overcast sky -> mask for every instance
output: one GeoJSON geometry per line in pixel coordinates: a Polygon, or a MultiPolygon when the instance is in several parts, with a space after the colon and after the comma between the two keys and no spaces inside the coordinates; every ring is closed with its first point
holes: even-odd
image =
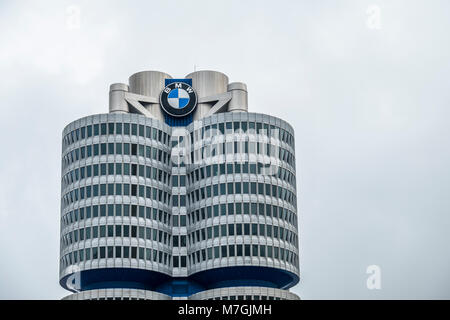
{"type": "Polygon", "coordinates": [[[450,1],[419,1],[380,0],[328,1],[55,1],[2,1],[0,5],[0,131],[2,142],[0,163],[0,299],[59,299],[69,293],[58,285],[61,131],[66,124],[82,116],[108,112],[108,87],[113,82],[126,82],[131,74],[144,70],[159,70],[180,78],[195,70],[210,69],[224,72],[233,81],[246,82],[249,92],[249,111],[270,114],[289,121],[296,133],[296,155],[300,240],[301,282],[292,290],[305,299],[377,299],[450,298],[450,125],[450,80],[450,1]],[[368,290],[366,268],[375,264],[381,268],[381,290],[368,290]]]}

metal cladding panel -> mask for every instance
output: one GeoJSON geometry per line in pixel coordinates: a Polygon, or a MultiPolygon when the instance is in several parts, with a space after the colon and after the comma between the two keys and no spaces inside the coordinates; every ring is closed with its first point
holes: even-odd
{"type": "Polygon", "coordinates": [[[187,117],[177,118],[173,117],[167,114],[164,114],[165,122],[168,125],[172,127],[183,127],[187,126],[192,123],[193,119],[193,115],[192,113],[186,116],[187,117]]]}
{"type": "MultiPolygon", "coordinates": [[[[228,78],[225,74],[216,71],[202,70],[203,71],[198,71],[188,74],[185,78],[191,78],[193,87],[196,91],[199,98],[216,95],[227,92],[228,78]]],[[[206,115],[212,107],[212,103],[199,103],[194,113],[194,120],[198,120],[206,116],[206,115]]]]}
{"type": "Polygon", "coordinates": [[[165,86],[165,79],[171,79],[172,77],[168,74],[162,72],[156,71],[143,71],[133,74],[129,79],[129,91],[136,94],[153,97],[157,97],[165,86]]]}
{"type": "Polygon", "coordinates": [[[197,71],[189,74],[184,78],[192,79],[192,86],[196,91],[199,97],[203,97],[210,96],[221,93],[227,92],[228,78],[225,74],[215,71],[203,70],[201,71],[197,71]]]}

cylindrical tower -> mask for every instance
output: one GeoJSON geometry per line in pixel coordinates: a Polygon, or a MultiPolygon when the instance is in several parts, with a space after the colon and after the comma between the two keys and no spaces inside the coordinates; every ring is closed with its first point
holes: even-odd
{"type": "MultiPolygon", "coordinates": [[[[62,145],[61,232],[60,285],[74,293],[65,300],[93,299],[298,299],[296,295],[287,291],[299,281],[298,239],[294,131],[287,122],[272,116],[247,112],[247,89],[244,83],[228,83],[228,78],[220,73],[207,71],[194,73],[188,76],[199,98],[223,94],[230,99],[224,111],[204,117],[214,104],[204,106],[197,121],[185,126],[169,126],[165,121],[130,112],[125,99],[128,93],[154,97],[164,90],[164,78],[173,79],[164,73],[144,72],[130,76],[130,86],[115,84],[111,86],[110,113],[88,116],[72,122],[63,130],[62,145]]],[[[183,99],[181,80],[170,87],[179,91],[170,99],[183,99]]]]}
{"type": "Polygon", "coordinates": [[[157,71],[142,71],[134,74],[129,77],[129,82],[130,92],[146,96],[159,96],[160,92],[164,87],[164,80],[173,78],[171,76],[165,73],[157,71]]]}
{"type": "Polygon", "coordinates": [[[191,165],[187,167],[189,203],[189,247],[188,251],[189,275],[207,289],[216,288],[246,286],[260,286],[283,289],[291,287],[298,282],[298,244],[293,130],[286,122],[270,116],[250,113],[222,113],[203,119],[201,127],[192,124],[188,130],[201,133],[193,136],[199,140],[192,142],[190,151],[194,158],[191,165]]]}
{"type": "Polygon", "coordinates": [[[247,88],[246,84],[239,82],[233,82],[235,83],[230,83],[227,88],[228,88],[228,92],[231,92],[232,96],[232,98],[228,106],[228,111],[231,112],[248,112],[248,99],[247,88]]]}
{"type": "Polygon", "coordinates": [[[63,131],[62,174],[60,282],[63,288],[82,291],[87,290],[113,288],[132,288],[148,290],[154,289],[171,276],[171,236],[170,203],[170,153],[169,140],[171,128],[160,121],[135,114],[110,113],[85,117],[69,124],[63,131]]]}
{"type": "MultiPolygon", "coordinates": [[[[192,79],[192,86],[196,89],[197,95],[201,98],[215,95],[227,92],[228,78],[226,75],[220,72],[207,70],[201,70],[189,74],[185,77],[192,79]]],[[[199,103],[193,116],[193,120],[198,120],[201,118],[205,117],[208,112],[212,106],[212,102],[206,103],[199,103]]]]}
{"type": "Polygon", "coordinates": [[[129,113],[129,107],[125,99],[125,95],[129,90],[129,89],[128,85],[120,83],[115,83],[110,86],[109,103],[109,112],[112,113],[129,113]]]}
{"type": "MultiPolygon", "coordinates": [[[[130,92],[141,95],[151,97],[159,97],[162,90],[165,86],[165,79],[171,79],[172,77],[165,73],[157,71],[144,71],[133,74],[129,78],[129,84],[130,92]]],[[[164,121],[164,116],[160,108],[159,104],[150,104],[145,106],[152,115],[157,119],[164,121]]]]}

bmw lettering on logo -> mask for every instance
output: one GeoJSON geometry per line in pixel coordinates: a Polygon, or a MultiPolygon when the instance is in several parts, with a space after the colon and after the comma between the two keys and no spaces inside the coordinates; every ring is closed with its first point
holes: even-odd
{"type": "Polygon", "coordinates": [[[182,117],[187,115],[192,112],[195,108],[197,104],[197,96],[195,92],[192,87],[188,84],[183,82],[172,82],[165,87],[160,96],[160,103],[163,109],[170,115],[176,117],[182,117]]]}

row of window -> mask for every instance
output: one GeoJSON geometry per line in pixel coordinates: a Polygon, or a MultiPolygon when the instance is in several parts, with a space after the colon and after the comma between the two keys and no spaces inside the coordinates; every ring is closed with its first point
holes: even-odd
{"type": "MultiPolygon", "coordinates": [[[[170,165],[171,154],[160,149],[154,147],[131,143],[101,143],[84,146],[72,150],[63,156],[63,167],[65,168],[74,162],[80,160],[95,156],[108,155],[124,155],[146,157],[146,158],[161,162],[166,165],[170,165]]],[[[251,163],[249,168],[249,162],[244,162],[241,169],[241,163],[234,166],[228,167],[226,172],[224,167],[212,167],[212,175],[229,173],[230,174],[243,172],[244,173],[266,174],[275,175],[267,170],[270,164],[258,163],[258,168],[255,163],[251,163]]],[[[209,145],[204,147],[206,152],[201,152],[204,150],[197,150],[192,152],[190,163],[203,163],[204,157],[209,158],[216,155],[216,150],[207,151],[215,145],[209,145]],[[202,155],[196,158],[196,154],[202,155]]],[[[295,167],[293,154],[283,148],[279,148],[276,155],[281,160],[295,167]]],[[[252,148],[248,149],[248,142],[245,142],[245,154],[265,154],[261,152],[259,142],[257,150],[252,151],[252,148]]],[[[218,144],[217,154],[225,154],[225,144],[218,144]]],[[[236,149],[239,144],[234,141],[235,149],[227,147],[227,153],[237,152],[242,153],[236,149]]],[[[268,152],[267,155],[275,156],[275,148],[267,144],[262,144],[274,152],[268,152]]],[[[199,172],[200,175],[194,175],[197,181],[201,177],[201,172],[199,172]]],[[[227,142],[227,144],[233,145],[233,142],[227,142]]],[[[250,147],[255,144],[250,141],[250,147]]]]}
{"type": "MultiPolygon", "coordinates": [[[[286,299],[278,297],[259,295],[239,295],[237,296],[234,295],[230,296],[224,296],[206,299],[204,300],[286,300],[286,299]]],[[[97,298],[92,298],[87,300],[146,300],[145,298],[129,297],[99,297],[97,298]]]]}
{"type": "Polygon", "coordinates": [[[70,224],[87,219],[107,216],[111,217],[115,216],[120,217],[139,217],[161,222],[166,225],[170,225],[170,216],[167,212],[160,209],[127,204],[103,204],[99,205],[95,205],[83,207],[70,211],[62,216],[62,221],[63,225],[67,226],[70,224]]]}
{"type": "MultiPolygon", "coordinates": [[[[84,300],[97,301],[95,300],[102,301],[106,301],[106,300],[110,301],[127,300],[125,301],[132,300],[148,300],[147,298],[129,297],[97,297],[99,298],[82,299],[84,300]]],[[[151,300],[153,300],[152,298],[151,300]]]]}
{"type": "Polygon", "coordinates": [[[197,242],[212,239],[219,237],[235,236],[257,236],[268,237],[285,241],[297,246],[297,235],[293,232],[282,227],[267,224],[245,223],[239,223],[237,224],[225,224],[212,226],[191,232],[188,236],[184,235],[175,235],[171,236],[171,234],[162,230],[142,226],[115,224],[117,225],[103,225],[86,227],[73,230],[67,233],[62,236],[62,243],[66,246],[82,241],[99,238],[130,237],[157,241],[166,245],[171,245],[174,247],[185,247],[188,239],[191,246],[197,242]]]}
{"type": "MultiPolygon", "coordinates": [[[[89,240],[92,239],[110,237],[130,237],[151,240],[167,245],[171,245],[171,234],[162,230],[147,227],[130,225],[121,225],[118,224],[114,225],[106,225],[94,226],[77,229],[67,233],[62,236],[62,243],[66,246],[73,244],[79,241],[89,240]]],[[[184,239],[183,243],[185,244],[186,240],[184,239]]],[[[176,240],[178,243],[178,236],[176,240]]]]}
{"type": "MultiPolygon", "coordinates": [[[[259,215],[268,217],[279,218],[290,223],[293,227],[297,225],[297,217],[292,211],[278,206],[260,203],[236,203],[226,203],[210,206],[196,210],[187,215],[173,215],[172,226],[186,226],[186,224],[192,225],[208,218],[229,215],[235,215],[246,214],[259,215]]],[[[62,218],[62,222],[64,226],[87,219],[101,217],[137,217],[151,219],[158,221],[170,226],[170,222],[171,215],[164,211],[159,209],[131,204],[102,204],[83,207],[67,212],[62,218]]],[[[183,204],[184,196],[177,196],[180,200],[180,204],[183,204]]]]}
{"type": "MultiPolygon", "coordinates": [[[[143,125],[139,125],[134,123],[119,123],[109,122],[107,123],[99,123],[85,126],[75,129],[68,133],[63,138],[63,144],[67,146],[73,143],[93,136],[108,135],[128,135],[139,136],[160,141],[168,146],[170,137],[167,133],[158,129],[143,125]]],[[[201,140],[219,135],[244,133],[251,134],[257,134],[279,139],[294,148],[294,138],[289,132],[285,130],[266,123],[242,121],[244,122],[235,121],[210,125],[198,129],[190,133],[190,137],[192,142],[201,140]]]]}
{"type": "Polygon", "coordinates": [[[289,222],[292,226],[297,226],[297,217],[294,212],[285,208],[274,205],[260,203],[236,202],[210,206],[203,207],[193,211],[188,214],[189,224],[194,224],[206,219],[214,217],[237,214],[235,215],[246,214],[259,215],[268,217],[279,218],[284,221],[289,222]]]}
{"type": "Polygon", "coordinates": [[[255,245],[239,244],[237,245],[227,245],[211,247],[197,251],[187,256],[172,256],[166,252],[154,249],[148,248],[130,246],[104,246],[81,249],[65,254],[61,259],[61,266],[64,268],[70,265],[85,261],[112,258],[125,258],[138,259],[156,262],[171,267],[187,267],[188,263],[190,267],[198,263],[213,259],[240,257],[258,257],[276,259],[290,263],[297,266],[297,255],[291,251],[286,249],[276,247],[261,245],[255,245]]]}
{"type": "Polygon", "coordinates": [[[237,134],[241,133],[252,134],[258,134],[278,139],[288,144],[293,148],[294,146],[294,138],[288,131],[266,123],[242,121],[236,121],[234,122],[228,122],[209,125],[203,127],[193,131],[190,134],[191,141],[197,141],[224,134],[237,134]]]}
{"type": "Polygon", "coordinates": [[[189,233],[188,239],[190,245],[194,245],[197,242],[213,239],[218,237],[235,236],[259,236],[272,238],[282,240],[290,243],[296,246],[297,244],[297,235],[288,229],[279,226],[275,226],[268,224],[246,223],[230,224],[217,225],[197,230],[189,233]]]}
{"type": "MultiPolygon", "coordinates": [[[[148,166],[132,163],[101,163],[78,167],[68,172],[63,177],[63,188],[73,183],[86,178],[109,175],[132,175],[155,180],[169,185],[170,173],[152,166],[148,166]]],[[[182,187],[186,186],[186,176],[189,184],[193,184],[201,180],[215,176],[225,174],[237,174],[241,173],[248,174],[257,174],[257,167],[260,173],[263,167],[261,163],[224,163],[218,164],[210,165],[194,170],[188,175],[174,176],[172,179],[172,187],[182,187]]],[[[287,170],[283,168],[277,168],[278,172],[278,177],[295,187],[295,176],[287,170]]]]}
{"type": "MultiPolygon", "coordinates": [[[[235,215],[246,214],[259,215],[269,217],[278,218],[289,223],[295,227],[297,224],[297,217],[295,213],[285,208],[270,204],[242,203],[237,202],[210,206],[193,211],[187,215],[172,215],[172,224],[174,227],[192,225],[201,221],[214,217],[237,214],[235,215]]],[[[169,226],[171,225],[170,214],[160,209],[142,206],[126,204],[102,204],[100,205],[87,206],[72,210],[62,216],[62,222],[64,226],[87,219],[107,216],[112,217],[138,217],[161,222],[169,226]]]]}
{"type": "MultiPolygon", "coordinates": [[[[286,299],[278,297],[259,295],[239,295],[237,296],[234,295],[230,296],[224,296],[206,299],[204,300],[286,300],[286,299]]],[[[96,298],[92,298],[87,300],[112,300],[110,301],[117,300],[146,300],[145,298],[131,297],[100,297],[96,298]]]]}
{"type": "Polygon", "coordinates": [[[100,196],[131,196],[140,197],[162,202],[167,205],[171,204],[174,207],[180,206],[184,207],[188,198],[193,203],[213,197],[240,194],[258,195],[275,197],[278,199],[283,200],[295,207],[296,205],[296,194],[287,189],[279,186],[270,184],[251,182],[230,182],[226,183],[215,184],[196,189],[187,195],[172,195],[167,191],[161,189],[140,184],[118,183],[105,183],[88,185],[73,189],[65,193],[62,198],[64,207],[77,201],[100,196]]]}
{"type": "Polygon", "coordinates": [[[258,257],[276,259],[287,262],[293,265],[297,265],[297,255],[293,252],[287,249],[272,246],[243,244],[239,244],[235,245],[226,245],[211,247],[193,252],[189,256],[189,264],[191,267],[198,263],[213,259],[233,257],[258,257]]]}
{"type": "Polygon", "coordinates": [[[247,155],[262,155],[274,157],[288,163],[291,167],[295,167],[295,159],[293,154],[286,149],[268,143],[260,142],[251,142],[247,141],[241,142],[234,141],[236,142],[209,143],[190,152],[190,156],[189,163],[203,163],[207,159],[220,155],[234,154],[247,155]]]}
{"type": "Polygon", "coordinates": [[[94,164],[80,167],[67,172],[63,177],[63,188],[64,188],[73,183],[86,178],[110,175],[124,175],[126,176],[131,175],[151,179],[169,185],[170,179],[170,173],[152,166],[148,166],[131,163],[103,163],[99,164],[94,164]]]}
{"type": "Polygon", "coordinates": [[[226,163],[207,165],[193,170],[187,175],[189,184],[193,184],[199,181],[216,176],[228,174],[229,175],[242,174],[264,174],[269,173],[290,184],[294,187],[296,186],[295,175],[288,170],[281,167],[267,166],[259,162],[245,162],[239,163],[235,162],[233,163],[226,163]],[[275,172],[268,172],[273,170],[275,172]]]}
{"type": "Polygon", "coordinates": [[[107,123],[95,124],[81,127],[73,130],[63,137],[63,146],[67,146],[78,141],[94,136],[107,135],[129,135],[145,137],[154,140],[156,140],[164,144],[169,145],[169,141],[170,137],[167,133],[156,128],[131,123],[118,123],[111,122],[107,123]]]}
{"type": "Polygon", "coordinates": [[[250,194],[276,197],[278,199],[286,201],[295,207],[296,205],[296,194],[287,189],[276,185],[253,182],[229,182],[227,183],[223,183],[210,185],[196,189],[190,192],[189,193],[189,198],[192,204],[193,203],[216,196],[221,196],[239,194],[250,194]]]}
{"type": "Polygon", "coordinates": [[[158,201],[166,205],[170,205],[170,193],[166,191],[153,187],[142,185],[122,183],[110,183],[106,184],[95,184],[73,189],[64,194],[62,198],[64,208],[72,203],[93,197],[104,196],[121,196],[119,195],[141,197],[158,201]]]}
{"type": "Polygon", "coordinates": [[[117,143],[111,142],[109,143],[98,143],[77,148],[72,150],[63,156],[63,166],[64,168],[77,161],[80,160],[95,156],[110,155],[118,155],[139,156],[161,162],[166,165],[170,165],[170,153],[164,151],[158,148],[153,147],[140,144],[130,143],[117,143]]]}
{"type": "MultiPolygon", "coordinates": [[[[261,295],[242,295],[234,296],[236,295],[233,295],[229,296],[224,296],[206,299],[207,300],[288,300],[284,298],[269,296],[261,295]]],[[[101,299],[102,298],[98,299],[101,300],[101,299]]]]}
{"type": "Polygon", "coordinates": [[[64,255],[61,259],[62,260],[61,267],[64,268],[70,265],[85,261],[91,260],[111,258],[122,258],[141,259],[151,261],[162,264],[169,267],[171,263],[171,255],[166,252],[154,249],[123,246],[103,246],[99,247],[94,247],[77,250],[64,255]]]}

